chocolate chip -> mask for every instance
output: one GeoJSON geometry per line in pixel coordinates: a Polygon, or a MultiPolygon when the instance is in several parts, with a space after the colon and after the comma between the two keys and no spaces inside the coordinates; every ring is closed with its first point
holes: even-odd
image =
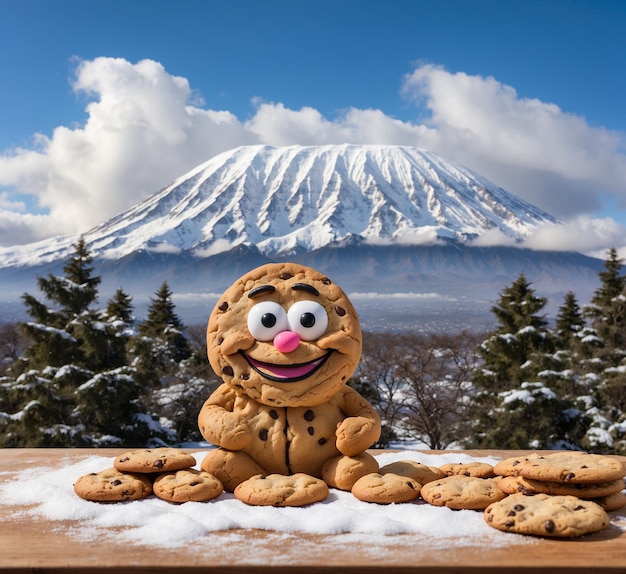
{"type": "Polygon", "coordinates": [[[310,427],[307,428],[307,431],[310,436],[313,436],[315,432],[314,428],[310,426],[310,427]]]}
{"type": "Polygon", "coordinates": [[[343,307],[339,306],[336,306],[335,308],[336,314],[342,317],[345,316],[346,312],[346,311],[343,307]]]}
{"type": "Polygon", "coordinates": [[[313,411],[309,409],[304,414],[304,419],[309,422],[311,422],[315,417],[315,415],[313,411]]]}
{"type": "Polygon", "coordinates": [[[248,374],[250,373],[243,373],[241,377],[244,380],[249,380],[250,375],[248,374]]]}
{"type": "Polygon", "coordinates": [[[228,309],[229,305],[228,302],[224,301],[225,302],[220,303],[218,307],[219,310],[223,312],[224,312],[228,309]]]}
{"type": "Polygon", "coordinates": [[[573,510],[575,511],[582,510],[585,508],[585,507],[581,505],[576,506],[573,510]]]}
{"type": "Polygon", "coordinates": [[[507,516],[516,516],[516,512],[513,510],[512,510],[507,513],[507,516]]]}
{"type": "Polygon", "coordinates": [[[546,531],[549,533],[550,533],[554,532],[555,528],[555,523],[551,520],[547,520],[549,521],[546,521],[544,526],[546,531]]]}
{"type": "Polygon", "coordinates": [[[513,507],[514,510],[519,512],[520,511],[524,510],[525,507],[523,505],[519,504],[518,504],[513,507]]]}
{"type": "Polygon", "coordinates": [[[190,486],[197,486],[203,484],[199,481],[194,481],[189,483],[190,486]]]}
{"type": "Polygon", "coordinates": [[[121,459],[120,458],[119,462],[125,462],[129,460],[129,457],[125,457],[121,459]]]}
{"type": "Polygon", "coordinates": [[[575,479],[575,473],[570,472],[564,476],[564,480],[567,481],[571,481],[574,477],[575,479]]]}
{"type": "Polygon", "coordinates": [[[285,272],[280,275],[280,279],[285,280],[292,278],[293,276],[291,273],[285,272]]]}
{"type": "Polygon", "coordinates": [[[504,526],[509,528],[514,526],[515,525],[515,521],[514,520],[510,520],[510,521],[505,522],[504,526]]]}
{"type": "Polygon", "coordinates": [[[587,465],[582,465],[581,468],[584,469],[588,468],[587,465]]]}
{"type": "Polygon", "coordinates": [[[230,376],[234,376],[234,371],[232,367],[228,365],[222,369],[222,373],[225,375],[230,376]]]}
{"type": "Polygon", "coordinates": [[[322,281],[325,285],[331,285],[332,283],[332,281],[328,278],[325,277],[322,281]]]}
{"type": "Polygon", "coordinates": [[[158,459],[154,462],[153,466],[159,469],[163,467],[165,463],[164,462],[162,459],[158,459]]]}
{"type": "Polygon", "coordinates": [[[408,480],[406,484],[412,489],[415,490],[415,487],[413,483],[409,481],[408,480]]]}
{"type": "Polygon", "coordinates": [[[512,464],[512,466],[515,466],[521,463],[521,461],[517,460],[515,460],[512,464]]]}
{"type": "Polygon", "coordinates": [[[223,343],[224,339],[224,338],[220,336],[217,341],[218,345],[221,345],[223,343]]]}
{"type": "Polygon", "coordinates": [[[276,410],[273,409],[269,411],[269,414],[272,419],[277,420],[279,416],[276,410]]]}
{"type": "Polygon", "coordinates": [[[489,523],[493,522],[493,516],[494,515],[490,514],[487,519],[487,520],[489,523]]]}
{"type": "Polygon", "coordinates": [[[261,429],[259,433],[259,438],[263,441],[267,441],[268,437],[268,430],[266,429],[261,429]]]}
{"type": "Polygon", "coordinates": [[[327,439],[325,438],[321,438],[318,440],[318,444],[321,446],[322,446],[327,443],[327,439]]]}
{"type": "Polygon", "coordinates": [[[118,486],[122,484],[122,481],[118,479],[117,479],[111,482],[112,487],[113,486],[118,486]]]}

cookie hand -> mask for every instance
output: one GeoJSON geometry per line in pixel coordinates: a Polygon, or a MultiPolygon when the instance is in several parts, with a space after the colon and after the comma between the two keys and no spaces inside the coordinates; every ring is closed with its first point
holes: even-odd
{"type": "Polygon", "coordinates": [[[248,427],[246,417],[236,413],[227,413],[223,418],[223,427],[219,442],[221,447],[231,450],[240,450],[244,448],[250,443],[251,437],[248,427]]]}
{"type": "Polygon", "coordinates": [[[346,456],[355,456],[369,448],[378,440],[379,430],[371,419],[364,417],[348,417],[338,424],[336,431],[337,440],[336,444],[339,451],[346,456]]]}

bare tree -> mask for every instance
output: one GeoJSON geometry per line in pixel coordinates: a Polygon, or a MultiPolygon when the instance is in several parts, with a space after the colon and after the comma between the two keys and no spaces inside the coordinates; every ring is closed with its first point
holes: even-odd
{"type": "Polygon", "coordinates": [[[463,438],[465,426],[469,423],[467,412],[472,392],[471,378],[480,358],[476,349],[482,336],[463,332],[458,334],[367,334],[364,338],[363,355],[358,372],[360,378],[365,380],[376,389],[375,405],[383,421],[383,427],[387,426],[402,438],[424,442],[430,449],[442,449],[463,438]]]}

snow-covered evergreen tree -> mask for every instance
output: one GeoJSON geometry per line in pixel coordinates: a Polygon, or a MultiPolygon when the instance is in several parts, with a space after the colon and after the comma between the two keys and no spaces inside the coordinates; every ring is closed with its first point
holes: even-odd
{"type": "Polygon", "coordinates": [[[569,447],[573,440],[572,433],[577,432],[577,421],[569,399],[562,391],[564,373],[562,361],[556,352],[555,339],[542,312],[547,302],[546,298],[538,297],[523,273],[513,283],[502,291],[499,301],[491,309],[499,324],[478,349],[484,362],[474,375],[473,382],[478,392],[473,400],[474,428],[466,444],[476,448],[505,448],[510,449],[569,447]]]}
{"type": "Polygon", "coordinates": [[[39,278],[38,284],[46,303],[27,293],[22,298],[31,320],[20,324],[29,343],[20,359],[12,366],[9,377],[3,378],[0,383],[0,446],[76,446],[143,445],[153,436],[159,437],[163,434],[150,418],[142,413],[141,399],[143,391],[132,368],[127,365],[125,350],[126,339],[118,318],[95,308],[101,278],[93,275],[92,258],[82,237],[74,246],[75,250],[64,267],[64,275],[39,278]]]}

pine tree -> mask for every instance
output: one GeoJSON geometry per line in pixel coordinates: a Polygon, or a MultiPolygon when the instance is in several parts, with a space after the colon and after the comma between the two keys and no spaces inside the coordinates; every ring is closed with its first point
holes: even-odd
{"type": "Polygon", "coordinates": [[[580,307],[575,294],[570,290],[565,296],[563,304],[559,309],[556,318],[556,337],[558,342],[558,346],[562,348],[569,348],[571,344],[583,330],[585,326],[585,321],[580,307]]]}
{"type": "Polygon", "coordinates": [[[611,248],[604,263],[604,270],[599,273],[600,285],[594,294],[590,303],[584,310],[600,340],[595,354],[589,362],[592,368],[587,376],[588,393],[580,399],[585,410],[585,414],[591,421],[582,446],[592,452],[626,454],[626,277],[622,275],[623,261],[618,256],[617,249],[611,248]]]}
{"type": "MultiPolygon", "coordinates": [[[[74,247],[74,252],[64,267],[65,276],[40,278],[38,284],[49,303],[43,303],[29,293],[22,298],[32,319],[21,325],[29,342],[22,357],[11,367],[10,374],[0,385],[0,446],[74,446],[143,445],[156,434],[158,425],[142,413],[142,386],[136,381],[134,369],[127,365],[125,347],[128,336],[122,322],[93,307],[98,297],[99,277],[93,275],[92,259],[82,238],[74,247]]],[[[119,295],[117,303],[122,304],[125,298],[119,295]]]]}
{"type": "Polygon", "coordinates": [[[165,281],[151,299],[146,319],[138,325],[139,334],[145,338],[150,340],[151,354],[150,360],[157,369],[167,369],[169,365],[174,365],[190,357],[191,350],[183,332],[185,327],[175,310],[175,306],[172,299],[172,292],[165,281]]]}
{"type": "Polygon", "coordinates": [[[590,303],[585,309],[585,313],[605,345],[610,349],[623,348],[626,344],[626,277],[620,273],[624,263],[618,256],[616,248],[611,248],[604,263],[604,270],[598,274],[602,285],[595,291],[590,303]]]}
{"type": "Polygon", "coordinates": [[[499,300],[491,309],[497,320],[498,325],[490,337],[481,344],[479,351],[484,361],[484,368],[476,375],[481,386],[487,390],[499,391],[508,389],[522,382],[528,374],[529,361],[537,358],[538,353],[549,353],[553,348],[553,342],[547,330],[547,321],[544,315],[540,315],[547,302],[546,298],[538,297],[525,277],[522,273],[514,283],[503,290],[499,300]]]}
{"type": "Polygon", "coordinates": [[[548,300],[536,295],[523,273],[512,285],[504,289],[497,304],[491,308],[499,324],[491,335],[478,348],[484,364],[474,373],[473,382],[478,391],[473,400],[474,428],[465,445],[477,448],[550,448],[567,446],[573,443],[572,433],[577,432],[577,421],[571,417],[571,404],[557,392],[562,382],[562,365],[555,353],[554,338],[548,329],[545,316],[540,314],[548,300]]]}

